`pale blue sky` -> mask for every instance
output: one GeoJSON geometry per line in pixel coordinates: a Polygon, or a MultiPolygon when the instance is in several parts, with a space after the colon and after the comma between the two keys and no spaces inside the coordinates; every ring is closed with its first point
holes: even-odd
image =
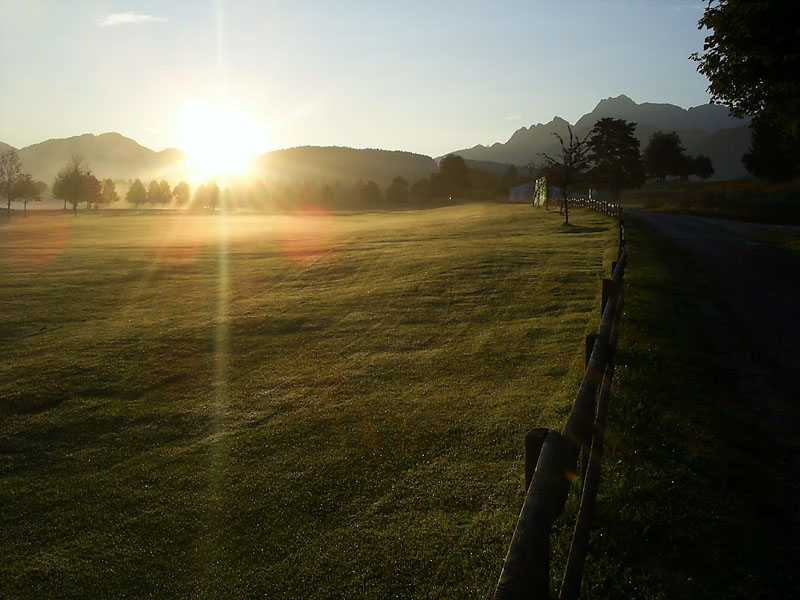
{"type": "Polygon", "coordinates": [[[523,2],[419,1],[234,1],[0,0],[0,140],[18,147],[52,138],[116,130],[155,150],[180,145],[177,122],[181,107],[193,101],[221,102],[271,128],[263,150],[307,144],[402,149],[436,156],[461,147],[507,140],[515,129],[560,116],[573,123],[603,98],[624,93],[638,102],[666,102],[688,107],[708,102],[707,83],[687,56],[701,49],[704,34],[695,27],[704,3],[692,0],[542,0],[523,2]]]}

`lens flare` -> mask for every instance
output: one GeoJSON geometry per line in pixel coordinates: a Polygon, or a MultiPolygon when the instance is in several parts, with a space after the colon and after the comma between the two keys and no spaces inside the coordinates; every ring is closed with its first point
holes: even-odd
{"type": "Polygon", "coordinates": [[[329,252],[333,248],[334,234],[334,218],[323,208],[316,205],[305,205],[300,207],[286,219],[281,228],[279,235],[282,250],[287,257],[298,263],[308,263],[329,252]]]}
{"type": "Polygon", "coordinates": [[[63,255],[69,245],[73,217],[61,213],[49,214],[43,212],[33,217],[15,220],[5,227],[4,234],[0,248],[0,261],[9,265],[27,269],[38,270],[44,268],[63,255]]]}

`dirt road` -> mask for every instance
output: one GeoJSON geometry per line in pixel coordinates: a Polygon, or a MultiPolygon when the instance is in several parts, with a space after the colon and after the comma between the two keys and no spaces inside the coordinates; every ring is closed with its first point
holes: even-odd
{"type": "Polygon", "coordinates": [[[734,319],[732,327],[741,328],[754,346],[753,354],[762,357],[765,369],[784,380],[800,397],[800,259],[797,254],[763,242],[759,236],[779,230],[783,233],[800,237],[800,228],[746,223],[682,215],[668,215],[633,210],[630,215],[648,223],[687,252],[702,274],[716,287],[734,319]]]}

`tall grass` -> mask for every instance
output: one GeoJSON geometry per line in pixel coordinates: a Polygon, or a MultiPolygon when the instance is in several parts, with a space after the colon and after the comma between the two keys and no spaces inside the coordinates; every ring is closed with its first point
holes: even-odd
{"type": "Polygon", "coordinates": [[[624,192],[620,200],[627,209],[644,209],[768,223],[800,225],[800,180],[782,184],[771,184],[757,180],[741,181],[704,182],[696,181],[671,181],[663,183],[652,183],[638,189],[624,192]]]}

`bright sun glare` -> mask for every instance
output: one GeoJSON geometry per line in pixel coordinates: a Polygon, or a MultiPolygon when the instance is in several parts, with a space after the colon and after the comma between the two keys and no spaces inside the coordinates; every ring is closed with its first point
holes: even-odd
{"type": "Polygon", "coordinates": [[[250,159],[267,150],[267,128],[259,124],[247,114],[234,112],[221,107],[202,102],[193,102],[184,106],[179,115],[178,124],[182,147],[187,156],[187,165],[198,180],[217,175],[237,174],[242,172],[248,167],[250,159]]]}

